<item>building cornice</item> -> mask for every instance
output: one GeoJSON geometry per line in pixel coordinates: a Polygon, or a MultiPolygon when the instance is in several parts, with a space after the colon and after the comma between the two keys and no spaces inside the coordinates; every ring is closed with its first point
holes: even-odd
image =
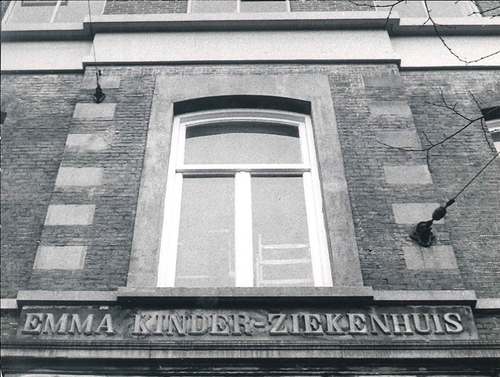
{"type": "MultiPolygon", "coordinates": [[[[401,36],[436,35],[434,26],[423,18],[400,18],[395,11],[388,17],[386,12],[376,11],[353,11],[349,12],[307,12],[273,13],[224,13],[202,14],[160,14],[108,15],[94,16],[91,24],[88,18],[82,23],[40,24],[16,24],[2,23],[2,40],[28,41],[33,40],[91,40],[96,33],[195,31],[244,31],[279,30],[387,30],[390,35],[401,36]]],[[[470,17],[436,18],[440,35],[500,35],[500,19],[494,18],[468,16],[470,17]]]]}

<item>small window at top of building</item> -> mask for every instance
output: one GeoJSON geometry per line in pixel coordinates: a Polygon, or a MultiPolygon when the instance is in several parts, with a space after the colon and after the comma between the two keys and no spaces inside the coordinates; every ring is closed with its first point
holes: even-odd
{"type": "Polygon", "coordinates": [[[46,1],[36,0],[14,0],[10,5],[4,17],[4,22],[8,24],[37,23],[79,23],[84,21],[85,17],[89,16],[89,7],[92,16],[100,15],[103,11],[105,0],[93,0],[89,2],[81,0],[50,0],[46,1]]]}
{"type": "Polygon", "coordinates": [[[243,12],[241,13],[262,12],[284,12],[289,11],[289,0],[209,0],[211,1],[203,0],[189,0],[189,13],[236,13],[243,12]]]}
{"type": "MultiPolygon", "coordinates": [[[[427,5],[432,17],[465,17],[470,15],[477,11],[477,9],[473,1],[454,1],[428,0],[427,5]]],[[[403,1],[394,6],[393,11],[396,11],[402,17],[420,17],[424,18],[428,16],[427,9],[423,0],[413,0],[411,1],[403,1]]],[[[376,0],[374,4],[378,7],[377,10],[386,10],[390,9],[390,6],[398,2],[392,0],[376,0]]]]}

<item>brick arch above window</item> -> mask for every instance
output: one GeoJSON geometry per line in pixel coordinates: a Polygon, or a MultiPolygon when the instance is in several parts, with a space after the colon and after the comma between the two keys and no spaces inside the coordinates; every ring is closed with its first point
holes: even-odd
{"type": "Polygon", "coordinates": [[[174,108],[178,113],[187,104],[199,104],[211,97],[211,106],[216,106],[219,99],[220,110],[225,108],[228,99],[260,101],[264,107],[266,98],[281,98],[281,102],[290,106],[296,104],[310,104],[310,115],[317,154],[322,196],[325,209],[325,223],[331,262],[332,262],[333,288],[358,287],[362,288],[363,284],[348,192],[343,167],[343,160],[329,84],[327,76],[318,75],[223,75],[219,76],[207,75],[188,77],[175,77],[163,76],[158,78],[153,101],[137,209],[130,266],[127,284],[127,288],[136,289],[150,289],[157,286],[158,265],[163,221],[162,211],[167,183],[167,175],[174,118],[174,108]]]}

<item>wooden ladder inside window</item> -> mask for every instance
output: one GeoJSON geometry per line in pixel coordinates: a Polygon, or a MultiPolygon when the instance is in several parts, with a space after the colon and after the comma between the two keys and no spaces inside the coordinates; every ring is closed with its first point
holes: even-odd
{"type": "Polygon", "coordinates": [[[263,244],[261,233],[258,236],[258,245],[256,259],[256,287],[273,286],[310,286],[314,285],[313,278],[306,278],[270,279],[264,278],[264,267],[274,265],[312,264],[311,263],[309,244],[294,243],[280,244],[263,244]],[[303,250],[304,256],[299,257],[295,256],[290,256],[289,258],[271,259],[265,258],[266,251],[270,250],[282,250],[285,254],[287,250],[303,250]]]}

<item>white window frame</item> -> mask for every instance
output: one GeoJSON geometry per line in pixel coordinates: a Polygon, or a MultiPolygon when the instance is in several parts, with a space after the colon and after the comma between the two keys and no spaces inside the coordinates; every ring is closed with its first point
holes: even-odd
{"type": "MultiPolygon", "coordinates": [[[[71,1],[72,0],[52,0],[50,6],[54,6],[54,8],[50,20],[47,22],[40,22],[40,24],[53,24],[64,23],[62,22],[55,22],[56,17],[60,7],[63,3],[71,1]]],[[[2,25],[7,24],[12,13],[14,8],[15,4],[19,2],[20,4],[23,0],[12,0],[2,20],[2,25]]],[[[105,6],[107,0],[103,0],[102,3],[103,5],[99,15],[103,14],[105,6]]],[[[83,18],[80,22],[84,22],[83,18]]],[[[47,4],[43,6],[48,6],[47,4]]],[[[36,0],[34,1],[40,1],[36,0]]],[[[77,22],[79,21],[74,21],[77,22]]]]}
{"type": "Polygon", "coordinates": [[[157,287],[175,287],[177,252],[182,192],[183,175],[226,175],[235,177],[235,287],[254,287],[254,265],[252,235],[251,176],[267,176],[294,175],[303,177],[304,193],[314,287],[332,287],[331,266],[327,243],[319,175],[316,158],[311,120],[307,115],[281,111],[249,109],[234,109],[191,113],[174,117],[164,208],[157,281],[157,287]],[[202,165],[184,164],[185,135],[187,127],[198,125],[208,126],[214,124],[222,122],[263,122],[280,125],[298,127],[303,164],[206,164],[202,165]]]}
{"type": "MultiPolygon", "coordinates": [[[[230,13],[242,13],[240,12],[241,6],[241,0],[233,0],[236,1],[236,12],[227,12],[230,13]]],[[[282,12],[289,12],[291,11],[290,0],[284,0],[286,4],[286,10],[282,12]]],[[[188,4],[187,13],[193,13],[191,12],[193,0],[188,0],[188,4]]],[[[194,14],[203,14],[202,12],[198,12],[194,14]]],[[[252,13],[250,12],[243,12],[246,13],[252,13]]],[[[260,12],[258,13],[262,13],[264,12],[260,12]]]]}
{"type": "MultiPolygon", "coordinates": [[[[500,119],[498,118],[494,118],[496,119],[492,119],[485,121],[486,127],[487,127],[489,132],[493,135],[495,133],[500,133],[500,119]]],[[[498,141],[494,141],[494,145],[497,152],[500,152],[500,142],[498,141]]]]}
{"type": "MultiPolygon", "coordinates": [[[[478,13],[479,11],[476,4],[472,1],[468,1],[466,2],[462,2],[455,4],[458,6],[464,6],[464,5],[468,8],[469,8],[470,13],[466,15],[463,15],[463,17],[476,16],[477,18],[477,16],[481,17],[482,16],[478,13]]],[[[378,7],[377,4],[380,1],[375,0],[375,6],[376,11],[386,11],[391,8],[385,7],[378,7]]],[[[423,0],[418,0],[426,15],[425,17],[429,16],[423,0]]],[[[424,18],[422,17],[408,17],[402,16],[402,18],[424,18]]],[[[397,6],[392,9],[397,12],[397,6]]],[[[455,18],[458,16],[452,16],[449,18],[455,18]]],[[[443,18],[443,16],[437,16],[439,18],[443,18]]],[[[416,0],[408,0],[413,2],[416,0]]],[[[433,16],[434,19],[436,16],[433,16]]]]}

